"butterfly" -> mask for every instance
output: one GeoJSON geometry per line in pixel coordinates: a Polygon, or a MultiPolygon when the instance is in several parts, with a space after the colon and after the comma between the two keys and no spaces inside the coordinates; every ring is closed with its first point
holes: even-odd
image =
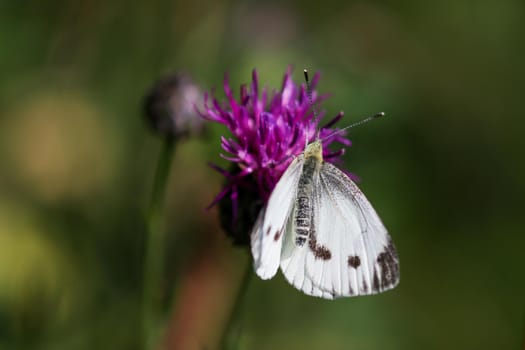
{"type": "Polygon", "coordinates": [[[394,288],[399,282],[399,259],[391,238],[376,212],[364,195],[355,184],[346,174],[330,163],[323,161],[321,140],[316,140],[307,145],[304,152],[295,158],[281,177],[270,196],[266,206],[262,209],[251,233],[251,247],[256,275],[263,279],[270,279],[276,274],[279,267],[289,283],[306,294],[327,299],[342,297],[376,294],[394,288]]]}

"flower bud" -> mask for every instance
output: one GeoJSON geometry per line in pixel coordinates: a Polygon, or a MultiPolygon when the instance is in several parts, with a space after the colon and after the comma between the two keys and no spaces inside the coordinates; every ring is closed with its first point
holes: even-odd
{"type": "Polygon", "coordinates": [[[203,120],[198,114],[195,109],[196,104],[202,100],[202,93],[198,87],[187,73],[176,73],[162,78],[155,83],[146,96],[144,102],[144,113],[146,118],[152,129],[161,135],[179,137],[184,137],[192,135],[199,135],[203,132],[204,126],[203,120]]]}

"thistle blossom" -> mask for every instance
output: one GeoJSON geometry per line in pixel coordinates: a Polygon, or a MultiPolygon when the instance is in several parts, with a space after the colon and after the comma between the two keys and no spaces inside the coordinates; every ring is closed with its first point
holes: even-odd
{"type": "Polygon", "coordinates": [[[311,87],[311,101],[305,84],[298,85],[291,79],[291,68],[284,75],[281,91],[273,91],[270,97],[265,87],[260,92],[257,71],[253,70],[250,88],[245,85],[241,85],[239,101],[235,99],[226,76],[223,86],[227,101],[222,106],[215,97],[211,101],[207,93],[204,98],[204,111],[200,111],[203,118],[220,123],[228,127],[233,137],[221,137],[221,145],[226,154],[220,154],[223,158],[232,162],[233,167],[229,171],[214,165],[210,165],[227,178],[226,186],[216,198],[212,205],[229,196],[232,206],[232,220],[236,220],[243,191],[249,191],[265,203],[279,179],[293,159],[304,151],[306,145],[319,137],[323,144],[323,157],[331,163],[344,153],[344,148],[332,153],[328,147],[333,141],[347,146],[351,146],[351,141],[344,137],[344,132],[334,134],[333,125],[344,116],[342,111],[321,128],[319,123],[324,113],[316,116],[311,105],[321,102],[326,97],[319,96],[314,89],[321,77],[318,73],[313,77],[311,87]]]}

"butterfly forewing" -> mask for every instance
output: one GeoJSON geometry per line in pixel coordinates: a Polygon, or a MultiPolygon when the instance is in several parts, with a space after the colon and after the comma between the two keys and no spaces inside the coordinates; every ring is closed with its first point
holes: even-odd
{"type": "Polygon", "coordinates": [[[319,210],[316,236],[317,244],[331,247],[332,259],[326,260],[316,258],[314,254],[310,254],[307,260],[307,267],[314,273],[313,279],[319,280],[318,287],[324,290],[333,291],[336,296],[345,296],[375,294],[395,287],[399,280],[399,269],[397,253],[385,228],[377,214],[367,199],[349,177],[330,163],[324,163],[320,173],[319,210]],[[323,271],[322,276],[317,275],[319,270],[323,271]],[[318,267],[323,264],[323,268],[318,267]]]}
{"type": "Polygon", "coordinates": [[[285,233],[287,220],[293,208],[298,183],[305,157],[301,155],[294,159],[281,178],[274,189],[269,199],[267,206],[261,211],[252,231],[251,236],[251,245],[256,273],[263,279],[268,279],[274,276],[279,266],[282,242],[282,238],[285,233]]]}

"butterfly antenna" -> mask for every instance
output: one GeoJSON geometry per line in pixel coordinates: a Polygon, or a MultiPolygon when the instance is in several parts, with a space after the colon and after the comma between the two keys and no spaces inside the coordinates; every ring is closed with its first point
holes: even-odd
{"type": "Polygon", "coordinates": [[[373,115],[356,122],[355,122],[350,125],[336,131],[323,138],[324,140],[346,130],[366,123],[372,120],[385,116],[385,112],[380,112],[373,115]]]}
{"type": "MultiPolygon", "coordinates": [[[[307,93],[309,101],[309,103],[312,108],[314,116],[314,119],[317,123],[318,115],[317,110],[315,105],[313,103],[311,86],[307,69],[303,69],[307,89],[307,93]]],[[[320,130],[318,130],[316,139],[319,139],[320,134],[320,130]]]]}

